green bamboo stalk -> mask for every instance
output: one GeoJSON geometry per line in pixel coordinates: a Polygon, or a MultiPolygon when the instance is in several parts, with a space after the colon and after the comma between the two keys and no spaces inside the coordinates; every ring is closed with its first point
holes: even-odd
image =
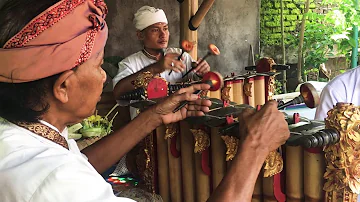
{"type": "MultiPolygon", "coordinates": [[[[358,59],[358,27],[357,25],[353,25],[353,37],[355,41],[355,47],[352,48],[351,63],[351,68],[353,68],[357,67],[358,59]]],[[[358,9],[358,0],[354,0],[355,8],[357,12],[358,9]]]]}

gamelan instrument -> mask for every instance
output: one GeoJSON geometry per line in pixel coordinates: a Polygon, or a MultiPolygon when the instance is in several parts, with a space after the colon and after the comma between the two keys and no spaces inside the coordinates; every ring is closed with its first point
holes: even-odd
{"type": "MultiPolygon", "coordinates": [[[[202,202],[207,200],[211,193],[219,184],[226,173],[241,141],[239,134],[238,114],[247,107],[256,110],[271,99],[275,89],[275,78],[277,69],[283,70],[289,67],[285,65],[276,65],[271,58],[262,58],[254,68],[248,68],[247,74],[237,75],[233,74],[223,79],[223,84],[209,92],[201,92],[202,97],[212,100],[210,111],[201,117],[190,117],[182,122],[159,127],[142,142],[140,149],[135,157],[137,168],[134,172],[141,178],[144,188],[151,192],[161,194],[163,201],[182,202],[202,202]]],[[[270,153],[265,162],[254,189],[252,201],[286,201],[293,202],[302,201],[327,202],[348,201],[355,202],[360,191],[360,162],[359,157],[360,127],[360,108],[351,104],[339,103],[328,113],[328,117],[323,121],[308,120],[297,113],[291,114],[284,113],[284,118],[288,124],[291,136],[282,147],[270,153]]],[[[156,103],[158,99],[168,96],[179,89],[200,82],[193,82],[177,84],[168,84],[163,78],[146,76],[142,79],[138,79],[135,84],[144,83],[133,91],[123,95],[122,100],[140,100],[129,105],[143,109],[156,103]]],[[[300,89],[300,96],[288,102],[279,104],[278,109],[302,103],[311,108],[316,107],[319,101],[319,96],[311,84],[305,82],[300,89]]],[[[213,77],[205,75],[201,83],[222,81],[213,77]]]]}
{"type": "MultiPolygon", "coordinates": [[[[161,98],[168,96],[172,94],[179,89],[191,86],[192,84],[196,84],[205,83],[210,85],[210,91],[216,91],[220,90],[223,86],[223,77],[217,72],[209,72],[203,76],[202,80],[198,82],[187,83],[175,84],[170,84],[164,79],[160,77],[153,77],[151,73],[145,72],[144,74],[140,74],[138,79],[136,83],[141,83],[141,85],[136,87],[136,89],[130,92],[124,94],[119,97],[119,100],[149,100],[161,98]]],[[[195,92],[195,94],[199,94],[202,92],[195,92]]]]}

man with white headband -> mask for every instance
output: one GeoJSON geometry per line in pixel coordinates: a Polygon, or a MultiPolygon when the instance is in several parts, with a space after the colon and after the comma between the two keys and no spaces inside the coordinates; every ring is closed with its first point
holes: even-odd
{"type": "MultiPolygon", "coordinates": [[[[193,61],[190,55],[186,53],[183,54],[181,62],[177,58],[182,51],[178,48],[168,48],[169,35],[168,25],[168,21],[163,10],[148,6],[143,6],[135,13],[133,22],[136,29],[137,36],[143,45],[143,50],[140,51],[129,56],[120,62],[119,63],[119,71],[113,81],[115,99],[124,93],[134,89],[132,82],[136,79],[137,75],[143,72],[149,71],[154,75],[158,75],[158,74],[169,82],[173,83],[183,81],[182,76],[191,69],[191,64],[193,61]],[[164,50],[166,55],[164,57],[163,55],[164,50]],[[172,70],[171,74],[168,73],[172,70]]],[[[193,72],[199,75],[206,73],[210,70],[210,67],[206,61],[202,61],[193,72]]],[[[136,117],[136,110],[131,107],[130,112],[131,118],[136,117]]],[[[192,78],[195,74],[188,74],[190,75],[184,79],[192,78]]]]}
{"type": "MultiPolygon", "coordinates": [[[[193,60],[190,55],[185,52],[182,56],[182,61],[177,60],[178,55],[181,54],[181,49],[177,48],[167,48],[169,39],[168,20],[163,10],[148,6],[143,6],[135,13],[133,23],[137,31],[136,33],[139,40],[144,45],[142,50],[127,57],[118,64],[119,66],[118,74],[113,78],[113,82],[115,99],[121,95],[134,89],[134,85],[132,83],[140,73],[148,71],[155,75],[159,75],[167,81],[171,83],[179,82],[183,81],[182,75],[190,70],[193,60]],[[165,51],[167,54],[163,56],[165,51]]],[[[202,61],[194,71],[198,74],[201,75],[209,71],[210,67],[206,61],[202,61]]],[[[117,166],[115,172],[119,171],[123,174],[129,173],[124,166],[125,156],[117,166]]],[[[130,116],[132,120],[137,116],[137,109],[133,107],[130,107],[130,116]]],[[[183,80],[187,80],[191,79],[196,80],[195,74],[191,72],[183,80]]],[[[126,106],[130,102],[118,100],[118,104],[126,106]]]]}

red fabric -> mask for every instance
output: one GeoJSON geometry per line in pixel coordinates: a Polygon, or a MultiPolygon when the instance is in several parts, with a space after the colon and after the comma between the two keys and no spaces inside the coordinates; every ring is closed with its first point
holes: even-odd
{"type": "Polygon", "coordinates": [[[103,50],[108,36],[108,29],[104,18],[107,13],[107,8],[105,3],[101,0],[63,0],[52,6],[33,19],[18,33],[9,40],[0,50],[0,59],[1,63],[0,70],[0,82],[19,83],[32,81],[51,76],[73,68],[85,62],[92,56],[103,50]]]}
{"type": "Polygon", "coordinates": [[[210,165],[209,160],[210,159],[209,152],[209,148],[206,148],[201,154],[201,164],[202,170],[207,176],[211,176],[211,168],[208,166],[210,165]]]}
{"type": "Polygon", "coordinates": [[[177,146],[177,138],[178,140],[177,135],[179,134],[175,134],[171,139],[170,147],[170,151],[173,157],[178,158],[179,158],[181,154],[179,150],[178,151],[176,144],[177,146]]]}
{"type": "Polygon", "coordinates": [[[275,198],[276,198],[278,202],[285,202],[286,200],[286,196],[283,192],[281,186],[282,188],[281,182],[285,179],[282,179],[281,173],[279,173],[273,176],[274,178],[274,183],[273,185],[275,198]]]}

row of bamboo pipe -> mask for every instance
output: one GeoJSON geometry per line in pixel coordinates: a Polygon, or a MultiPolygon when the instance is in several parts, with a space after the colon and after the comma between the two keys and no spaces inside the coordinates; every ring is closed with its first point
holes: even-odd
{"type": "MultiPolygon", "coordinates": [[[[164,140],[165,127],[159,127],[157,130],[157,135],[159,191],[164,201],[180,202],[181,201],[193,201],[202,202],[207,200],[211,193],[218,185],[224,176],[227,169],[230,165],[225,162],[225,145],[218,132],[218,128],[211,128],[211,150],[212,176],[207,176],[201,169],[201,154],[194,154],[194,139],[192,134],[189,129],[190,127],[187,122],[180,122],[180,135],[176,136],[178,145],[181,150],[181,158],[176,158],[171,155],[170,148],[170,140],[164,140]]],[[[293,202],[298,201],[322,201],[323,197],[322,184],[323,186],[324,161],[322,153],[304,150],[300,147],[286,147],[286,156],[284,168],[286,171],[286,193],[287,201],[293,202]]],[[[253,83],[252,93],[253,97],[248,97],[243,94],[243,90],[238,91],[234,89],[243,89],[245,80],[228,82],[225,84],[235,90],[230,91],[230,100],[238,100],[239,104],[248,103],[253,106],[265,103],[265,81],[263,76],[259,76],[247,81],[253,83]]],[[[264,201],[266,202],[277,201],[274,194],[274,177],[264,178],[261,172],[256,183],[252,201],[264,201]]],[[[209,93],[209,97],[221,99],[221,90],[209,93]]]]}
{"type": "MultiPolygon", "coordinates": [[[[211,143],[212,179],[201,171],[201,154],[194,154],[194,140],[188,123],[183,121],[179,123],[180,129],[180,134],[175,137],[181,148],[181,158],[176,158],[171,155],[170,148],[170,140],[164,140],[165,126],[159,127],[156,131],[157,136],[158,174],[159,193],[162,197],[164,202],[179,202],[183,201],[190,202],[202,202],[208,199],[212,191],[218,186],[230,164],[226,164],[224,160],[226,148],[218,132],[218,128],[211,128],[211,143]],[[210,181],[212,181],[212,187],[210,187],[210,181]]],[[[302,201],[305,197],[307,201],[322,201],[322,176],[324,169],[324,161],[321,155],[305,151],[299,147],[286,147],[286,183],[290,185],[286,189],[287,201],[302,201]],[[316,162],[307,167],[302,173],[303,164],[312,162],[316,162]],[[309,183],[314,181],[311,179],[320,179],[319,183],[309,183]],[[304,182],[308,185],[304,187],[304,182]]],[[[198,9],[198,0],[184,0],[180,6],[180,36],[181,40],[187,40],[194,43],[194,49],[189,53],[195,61],[197,57],[198,37],[197,30],[189,30],[189,23],[194,28],[198,28],[206,14],[213,4],[215,0],[204,0],[198,9]]],[[[265,80],[263,78],[251,78],[246,81],[254,86],[251,90],[252,97],[246,97],[243,92],[244,80],[239,79],[232,82],[228,82],[227,86],[231,87],[230,92],[230,100],[240,104],[246,103],[252,106],[262,105],[266,102],[265,93],[265,80]]],[[[253,201],[276,201],[272,184],[273,184],[274,178],[263,178],[261,172],[255,185],[253,201]]],[[[221,92],[220,91],[210,92],[210,97],[221,99],[221,92]]]]}

